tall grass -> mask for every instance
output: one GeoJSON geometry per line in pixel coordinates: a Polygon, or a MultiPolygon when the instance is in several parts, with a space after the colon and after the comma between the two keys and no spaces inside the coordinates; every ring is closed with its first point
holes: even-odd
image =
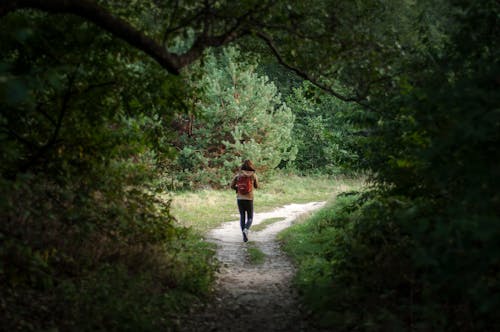
{"type": "MultiPolygon", "coordinates": [[[[363,180],[344,177],[329,177],[325,176],[303,177],[286,174],[278,174],[269,179],[261,179],[259,189],[255,189],[254,208],[255,213],[268,211],[280,206],[292,203],[302,203],[314,201],[325,201],[333,199],[338,193],[358,189],[363,185],[363,180]]],[[[236,196],[234,191],[228,188],[227,190],[216,190],[206,189],[193,192],[176,192],[168,195],[172,200],[172,213],[181,225],[187,226],[203,233],[225,222],[238,219],[238,212],[236,204],[236,196]]]]}

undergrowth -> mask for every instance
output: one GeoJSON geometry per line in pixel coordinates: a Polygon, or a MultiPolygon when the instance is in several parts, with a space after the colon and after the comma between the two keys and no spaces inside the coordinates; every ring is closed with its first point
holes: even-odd
{"type": "Polygon", "coordinates": [[[0,326],[4,331],[157,331],[175,327],[175,316],[197,301],[210,294],[217,265],[214,256],[215,246],[199,240],[200,236],[188,229],[177,225],[169,213],[169,204],[158,200],[144,188],[136,186],[124,188],[120,176],[109,177],[109,170],[101,169],[92,175],[104,180],[93,186],[76,188],[28,175],[15,182],[4,184],[0,193],[3,198],[0,211],[0,284],[0,326]]]}
{"type": "Polygon", "coordinates": [[[445,220],[451,227],[431,226],[431,221],[435,219],[444,224],[443,217],[428,213],[439,208],[424,200],[413,200],[400,196],[383,195],[375,191],[356,195],[342,196],[307,220],[283,231],[279,236],[285,250],[294,260],[298,266],[295,282],[306,306],[310,308],[317,324],[338,331],[491,331],[500,326],[495,309],[500,297],[493,290],[498,288],[497,260],[492,259],[497,251],[496,231],[473,234],[482,220],[459,218],[445,220]],[[488,245],[483,249],[476,245],[481,241],[488,245]],[[474,259],[466,258],[464,248],[474,259]],[[453,237],[448,233],[453,226],[453,237]]]}
{"type": "Polygon", "coordinates": [[[307,306],[312,310],[318,324],[324,327],[331,327],[341,331],[402,331],[407,322],[411,288],[408,279],[412,274],[408,253],[410,246],[409,238],[401,232],[395,224],[390,221],[390,214],[384,215],[377,201],[365,201],[365,194],[340,196],[332,203],[304,222],[283,231],[280,235],[285,251],[293,257],[299,267],[295,282],[307,306]],[[404,295],[400,293],[400,289],[408,289],[408,293],[404,295]],[[371,218],[366,218],[367,213],[372,213],[371,218]]]}

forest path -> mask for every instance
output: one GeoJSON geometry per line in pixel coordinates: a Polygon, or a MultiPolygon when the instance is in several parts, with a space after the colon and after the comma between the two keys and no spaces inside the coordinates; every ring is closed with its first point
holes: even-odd
{"type": "Polygon", "coordinates": [[[181,331],[317,331],[310,327],[304,315],[301,311],[296,292],[292,286],[292,279],[296,270],[289,258],[282,252],[275,236],[282,230],[290,226],[299,216],[317,209],[323,206],[325,202],[313,202],[304,204],[290,204],[269,212],[254,214],[253,226],[272,218],[284,218],[269,225],[261,231],[250,231],[249,238],[250,243],[244,243],[238,220],[225,223],[220,227],[212,230],[208,235],[208,240],[217,244],[217,257],[221,263],[221,268],[217,277],[214,301],[195,311],[182,325],[181,331]],[[261,264],[255,264],[250,261],[248,251],[249,245],[257,247],[265,254],[265,261],[261,264]]]}

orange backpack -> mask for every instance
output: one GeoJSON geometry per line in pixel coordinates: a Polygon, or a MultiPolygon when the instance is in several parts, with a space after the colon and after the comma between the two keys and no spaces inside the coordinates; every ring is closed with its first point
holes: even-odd
{"type": "Polygon", "coordinates": [[[237,180],[237,185],[236,183],[238,193],[244,195],[245,195],[251,192],[253,187],[252,182],[252,176],[240,175],[237,180]]]}

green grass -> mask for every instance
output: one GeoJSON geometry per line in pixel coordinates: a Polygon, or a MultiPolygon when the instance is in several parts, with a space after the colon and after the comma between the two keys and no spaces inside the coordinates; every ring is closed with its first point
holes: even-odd
{"type": "Polygon", "coordinates": [[[287,218],[280,217],[276,217],[278,218],[272,218],[266,219],[261,222],[258,224],[252,226],[252,231],[254,231],[258,232],[263,230],[272,224],[286,219],[287,218]]]}
{"type": "MultiPolygon", "coordinates": [[[[324,176],[308,177],[302,177],[287,174],[275,176],[270,179],[261,178],[260,188],[255,190],[254,209],[256,213],[269,211],[277,207],[292,203],[304,203],[314,201],[325,201],[333,199],[339,192],[354,190],[361,188],[364,180],[341,177],[328,177],[324,176]]],[[[172,199],[171,211],[180,224],[194,229],[203,233],[219,225],[224,222],[236,220],[239,218],[234,191],[228,188],[227,190],[215,190],[207,189],[191,192],[174,192],[164,197],[172,199]]]]}
{"type": "Polygon", "coordinates": [[[250,241],[246,243],[246,247],[248,255],[249,262],[252,264],[257,265],[264,263],[266,255],[256,246],[255,242],[250,241]]]}
{"type": "Polygon", "coordinates": [[[344,209],[355,201],[359,196],[355,195],[343,197],[330,202],[322,209],[315,212],[308,218],[299,222],[277,234],[285,252],[292,258],[298,268],[293,282],[299,290],[303,302],[314,315],[316,323],[324,327],[341,326],[350,320],[349,315],[341,316],[332,308],[338,308],[338,299],[345,289],[332,286],[340,279],[346,275],[344,270],[337,270],[340,263],[345,264],[351,247],[344,247],[338,244],[348,235],[343,234],[342,227],[332,226],[337,222],[343,224],[352,218],[353,214],[344,209]],[[338,273],[344,273],[340,277],[338,273]]]}
{"type": "Polygon", "coordinates": [[[206,189],[193,192],[182,192],[174,193],[169,196],[172,200],[171,211],[181,225],[192,228],[203,233],[219,225],[223,222],[230,221],[238,219],[238,212],[236,204],[236,199],[232,190],[213,190],[206,189]]]}

